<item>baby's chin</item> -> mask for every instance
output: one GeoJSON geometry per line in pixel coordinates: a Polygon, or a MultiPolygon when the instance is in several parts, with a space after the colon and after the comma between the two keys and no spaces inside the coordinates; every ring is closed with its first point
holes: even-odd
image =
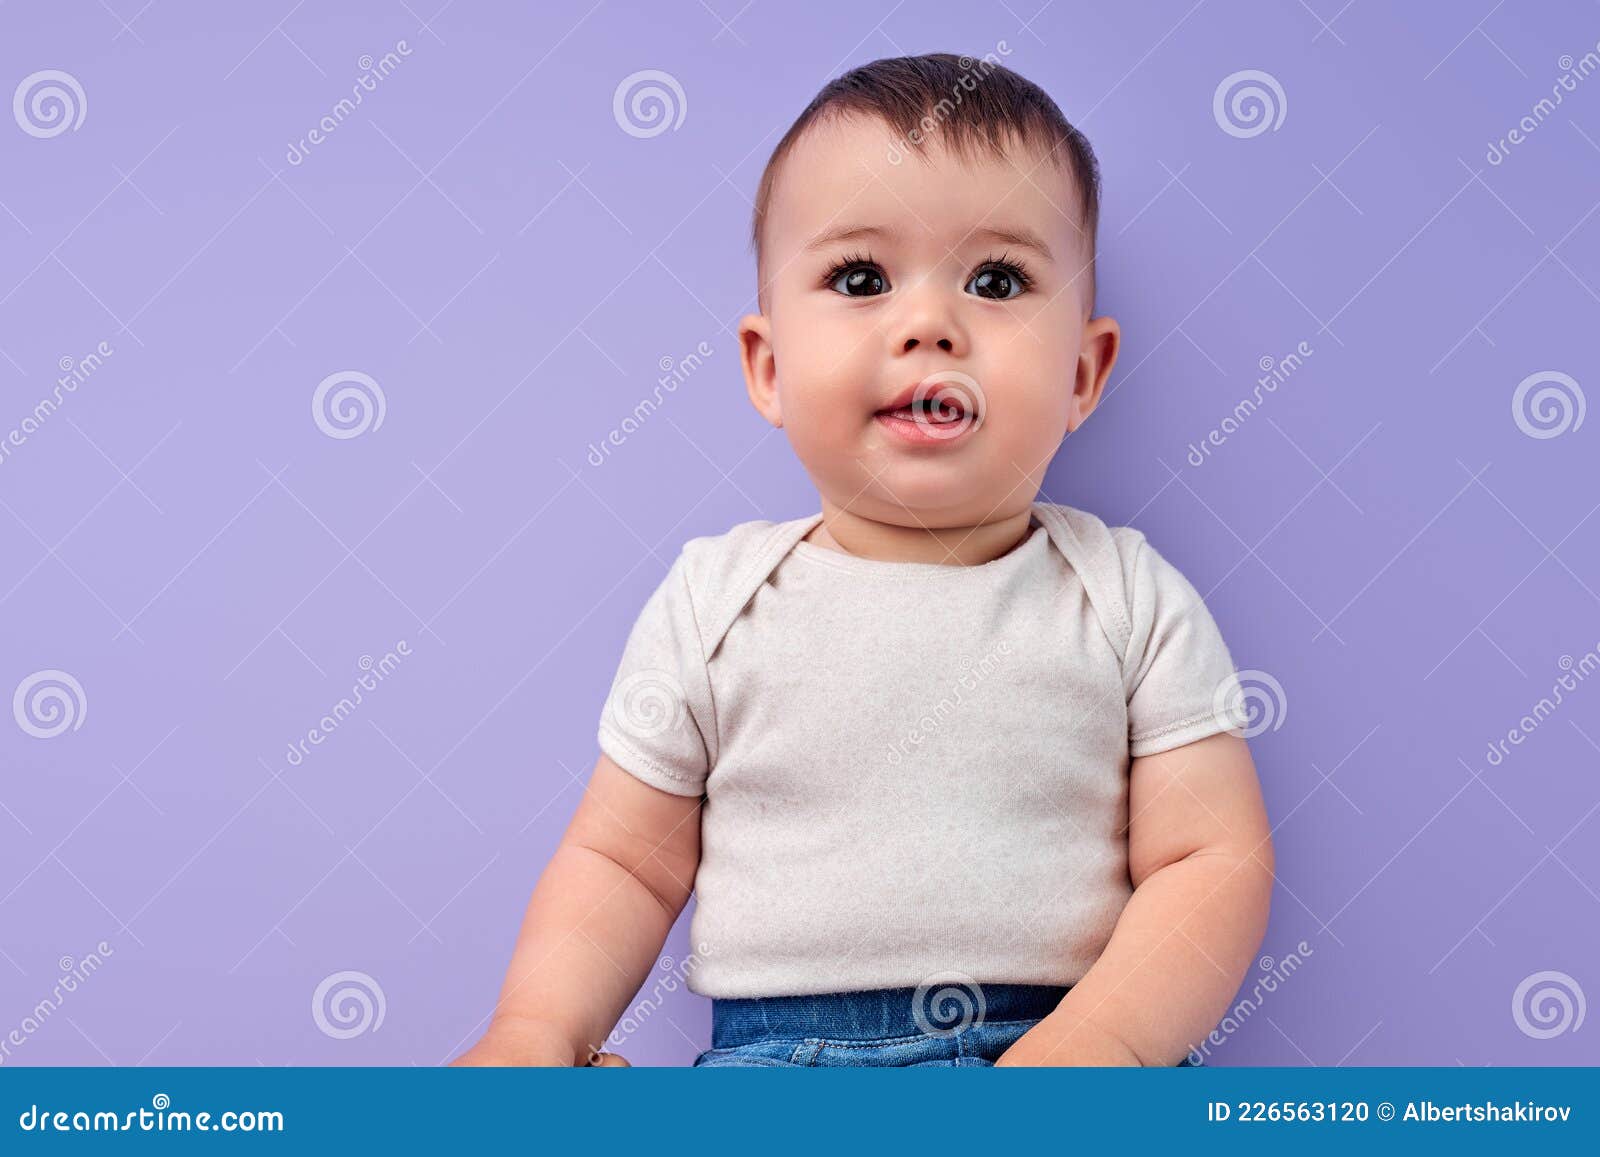
{"type": "Polygon", "coordinates": [[[880,428],[869,414],[856,423],[834,419],[820,422],[792,421],[783,427],[791,448],[817,490],[833,507],[884,523],[935,528],[976,525],[1022,510],[1037,497],[1038,483],[1060,444],[1046,437],[1057,415],[1031,414],[1014,419],[991,408],[972,427],[955,440],[921,444],[880,428]]]}
{"type": "Polygon", "coordinates": [[[920,459],[899,454],[865,456],[860,470],[843,479],[819,481],[813,472],[819,490],[835,507],[846,508],[863,517],[890,524],[935,529],[973,525],[993,519],[1004,507],[1033,500],[1035,488],[1028,487],[1020,473],[1005,464],[982,463],[971,458],[920,459]]]}

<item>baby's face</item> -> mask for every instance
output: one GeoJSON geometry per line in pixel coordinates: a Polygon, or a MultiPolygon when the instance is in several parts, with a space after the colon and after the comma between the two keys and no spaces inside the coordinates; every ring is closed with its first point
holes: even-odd
{"type": "Polygon", "coordinates": [[[764,238],[765,306],[740,325],[750,398],[770,421],[781,424],[825,502],[867,518],[907,526],[971,526],[1015,515],[1033,501],[1059,442],[1093,410],[1115,357],[1118,327],[1110,318],[1088,319],[1089,250],[1080,230],[1080,197],[1069,175],[1035,156],[963,162],[932,141],[926,159],[908,151],[881,122],[854,118],[814,126],[784,162],[769,207],[764,238]]]}

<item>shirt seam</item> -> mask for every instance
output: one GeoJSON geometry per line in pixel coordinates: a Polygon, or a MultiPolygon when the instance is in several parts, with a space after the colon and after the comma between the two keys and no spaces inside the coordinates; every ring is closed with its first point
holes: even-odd
{"type": "Polygon", "coordinates": [[[1228,731],[1228,722],[1219,717],[1215,711],[1205,711],[1156,729],[1143,731],[1130,737],[1130,747],[1152,739],[1157,739],[1194,726],[1205,721],[1212,720],[1218,723],[1217,731],[1228,731]]]}
{"type": "MultiPolygon", "coordinates": [[[[687,556],[680,574],[685,599],[695,634],[700,662],[701,673],[711,713],[711,727],[715,751],[708,753],[708,774],[720,756],[720,724],[715,692],[710,677],[705,638],[700,623],[700,617],[695,606],[692,587],[688,580],[687,556]]],[[[682,782],[694,783],[694,780],[685,780],[680,776],[672,776],[682,782]]]]}
{"type": "MultiPolygon", "coordinates": [[[[824,554],[843,554],[799,540],[791,552],[792,556],[844,573],[879,579],[896,579],[945,578],[980,572],[985,568],[1010,559],[1031,546],[1033,534],[1031,534],[1006,555],[975,566],[892,562],[888,560],[874,560],[846,555],[838,559],[828,557],[824,554]],[[878,563],[894,569],[879,570],[878,563]],[[917,569],[903,570],[899,567],[911,567],[917,569]],[[800,547],[811,547],[805,551],[800,547]]],[[[1048,529],[1041,524],[1039,528],[1048,540],[1048,529]]]]}
{"type": "Polygon", "coordinates": [[[1134,607],[1139,580],[1140,570],[1144,560],[1144,553],[1148,540],[1141,534],[1136,545],[1131,577],[1124,590],[1124,601],[1127,608],[1128,632],[1128,641],[1124,648],[1121,664],[1123,684],[1126,692],[1129,676],[1129,659],[1131,655],[1135,632],[1133,628],[1134,607]]]}
{"type": "Polygon", "coordinates": [[[704,781],[698,778],[686,776],[663,765],[636,747],[616,729],[607,724],[601,724],[601,733],[629,755],[647,770],[673,781],[692,787],[700,786],[704,781]]]}

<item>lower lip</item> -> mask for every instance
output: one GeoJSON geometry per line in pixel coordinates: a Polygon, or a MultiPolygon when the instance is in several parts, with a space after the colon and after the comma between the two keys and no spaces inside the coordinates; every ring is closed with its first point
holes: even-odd
{"type": "Polygon", "coordinates": [[[961,442],[975,429],[977,422],[969,415],[948,423],[936,423],[928,419],[918,420],[898,412],[879,412],[874,415],[874,421],[893,436],[910,444],[925,446],[948,446],[961,442]]]}

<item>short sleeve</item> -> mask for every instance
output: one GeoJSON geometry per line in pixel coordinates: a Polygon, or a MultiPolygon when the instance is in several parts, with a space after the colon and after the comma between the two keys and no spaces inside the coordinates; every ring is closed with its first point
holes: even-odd
{"type": "Polygon", "coordinates": [[[1230,653],[1216,623],[1197,591],[1182,573],[1159,554],[1140,534],[1130,551],[1124,551],[1124,577],[1127,584],[1131,630],[1129,646],[1122,665],[1129,723],[1129,755],[1135,758],[1168,750],[1226,730],[1238,734],[1250,722],[1237,693],[1237,679],[1230,653]]]}
{"type": "Polygon", "coordinates": [[[691,598],[684,554],[680,554],[644,606],[631,631],[599,721],[598,740],[601,750],[623,769],[653,787],[677,795],[700,796],[714,758],[715,723],[705,656],[691,598]]]}

